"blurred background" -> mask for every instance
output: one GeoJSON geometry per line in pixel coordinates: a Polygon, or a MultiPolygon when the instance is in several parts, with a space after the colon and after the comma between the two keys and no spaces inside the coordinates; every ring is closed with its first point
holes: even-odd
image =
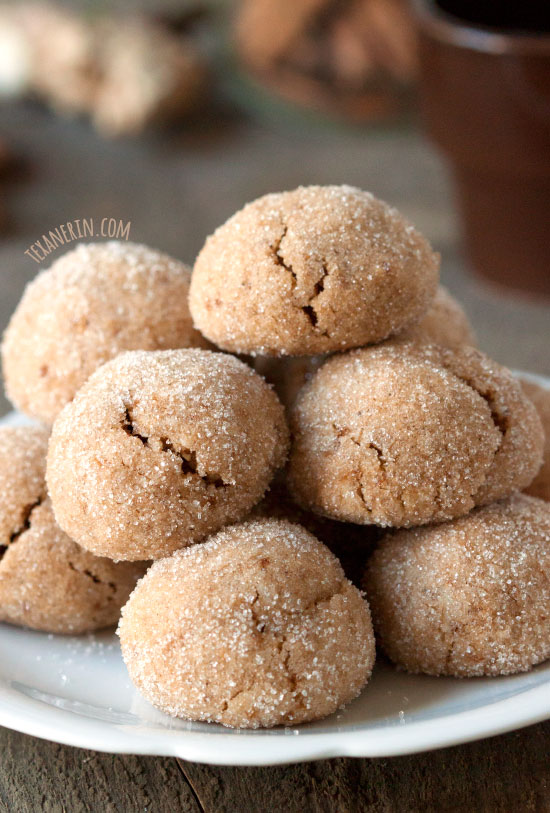
{"type": "MultiPolygon", "coordinates": [[[[444,77],[444,64],[434,64],[420,38],[421,12],[403,0],[149,0],[110,2],[83,0],[71,3],[0,3],[0,329],[4,328],[26,284],[40,268],[24,251],[50,229],[79,218],[130,220],[130,240],[154,245],[191,264],[207,235],[246,202],[262,194],[307,184],[346,183],[365,188],[402,210],[442,254],[442,280],[463,304],[476,329],[481,348],[504,364],[550,375],[548,262],[533,284],[521,284],[533,264],[514,259],[499,285],[498,272],[484,273],[483,260],[465,241],[464,196],[460,210],[453,176],[433,124],[440,114],[430,95],[429,79],[444,77]],[[435,132],[439,149],[429,138],[435,132]]],[[[528,241],[532,247],[549,224],[548,186],[540,183],[545,170],[529,165],[513,189],[529,190],[541,215],[539,232],[528,241]]],[[[519,92],[530,113],[539,107],[548,132],[550,117],[546,84],[537,83],[535,100],[529,98],[532,86],[523,84],[519,92]]],[[[509,237],[517,220],[516,190],[505,206],[505,232],[509,237]]],[[[535,23],[523,23],[538,54],[548,37],[535,23]]],[[[493,189],[492,176],[480,172],[464,158],[482,190],[493,189]]],[[[462,33],[469,27],[454,11],[442,16],[462,33]]],[[[502,148],[512,163],[520,147],[507,141],[502,148]]],[[[474,223],[495,221],[489,203],[474,223]]],[[[446,111],[441,112],[444,133],[454,129],[446,111]]],[[[60,247],[44,263],[45,267],[64,251],[60,247]]],[[[0,396],[0,415],[10,407],[0,396]]],[[[445,98],[447,89],[440,84],[436,91],[445,98]]]]}

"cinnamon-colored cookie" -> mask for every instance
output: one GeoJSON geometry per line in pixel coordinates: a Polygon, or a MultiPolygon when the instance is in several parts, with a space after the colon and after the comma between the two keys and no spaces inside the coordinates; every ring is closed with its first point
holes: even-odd
{"type": "Polygon", "coordinates": [[[448,523],[398,532],[385,537],[369,562],[365,583],[379,642],[393,662],[411,672],[461,677],[510,674],[527,670],[550,657],[550,579],[550,504],[532,497],[518,495],[476,510],[466,516],[448,523]]]}
{"type": "Polygon", "coordinates": [[[36,505],[44,501],[46,497],[45,473],[49,433],[44,427],[0,427],[0,549],[6,548],[12,535],[19,532],[26,524],[27,518],[26,514],[36,505]]]}
{"type": "Polygon", "coordinates": [[[49,632],[78,634],[117,623],[121,607],[126,601],[137,580],[144,572],[145,566],[141,564],[115,563],[107,559],[97,557],[78,546],[56,524],[46,490],[45,480],[47,432],[42,429],[27,427],[15,428],[5,427],[0,429],[0,591],[0,620],[49,632]]]}
{"type": "Polygon", "coordinates": [[[124,350],[143,349],[148,350],[209,346],[193,327],[187,304],[191,271],[183,264],[158,251],[137,244],[114,242],[82,244],[56,260],[49,270],[41,272],[27,287],[5,333],[2,349],[4,379],[8,396],[17,408],[51,425],[64,405],[69,402],[95,369],[124,350]]]}
{"type": "Polygon", "coordinates": [[[283,464],[287,455],[288,433],[282,405],[263,379],[236,357],[199,349],[164,351],[135,351],[121,355],[97,370],[55,421],[49,446],[47,480],[58,523],[73,539],[94,553],[116,559],[135,560],[157,558],[202,539],[227,523],[242,519],[262,497],[277,468],[283,464]]]}
{"type": "Polygon", "coordinates": [[[396,211],[370,194],[348,186],[310,186],[287,192],[267,195],[244,207],[208,238],[196,261],[190,291],[190,306],[195,326],[214,343],[228,351],[258,355],[300,355],[326,353],[380,341],[420,319],[429,307],[437,289],[439,259],[423,236],[396,211]]]}
{"type": "Polygon", "coordinates": [[[436,346],[397,341],[336,356],[325,363],[301,392],[290,417],[293,440],[289,470],[289,487],[294,498],[306,508],[331,517],[358,523],[403,527],[450,519],[470,511],[476,505],[488,503],[526,487],[536,474],[542,458],[543,434],[538,415],[513,375],[472,347],[454,351],[436,346]]]}
{"type": "Polygon", "coordinates": [[[357,589],[345,579],[341,566],[327,548],[303,528],[281,520],[259,520],[225,528],[205,543],[188,548],[155,563],[137,587],[123,611],[119,629],[123,657],[133,682],[151,704],[172,715],[195,720],[214,721],[232,727],[254,728],[296,724],[327,716],[358,695],[370,676],[376,654],[368,605],[357,589]]]}

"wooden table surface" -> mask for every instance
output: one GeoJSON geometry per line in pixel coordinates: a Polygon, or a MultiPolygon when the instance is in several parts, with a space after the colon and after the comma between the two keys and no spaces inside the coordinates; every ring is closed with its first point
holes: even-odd
{"type": "MultiPolygon", "coordinates": [[[[82,217],[113,217],[131,221],[131,240],[149,243],[191,262],[207,234],[246,201],[264,192],[290,188],[302,183],[349,183],[367,188],[400,208],[419,226],[442,253],[442,279],[463,302],[476,328],[482,349],[509,366],[550,374],[548,346],[550,307],[487,288],[469,274],[461,257],[449,181],[443,164],[414,126],[366,131],[307,127],[295,121],[255,121],[238,115],[216,117],[184,130],[130,142],[102,142],[84,123],[61,121],[36,106],[18,104],[0,108],[0,135],[10,139],[25,161],[25,170],[3,188],[4,203],[11,214],[11,228],[0,242],[0,327],[4,327],[26,284],[39,268],[23,253],[27,246],[54,226],[82,217]]],[[[0,729],[0,811],[202,811],[408,811],[550,811],[550,722],[496,738],[420,755],[388,759],[340,759],[276,768],[215,768],[174,759],[107,755],[70,748],[0,729]]],[[[0,395],[0,415],[10,408],[0,395]]]]}

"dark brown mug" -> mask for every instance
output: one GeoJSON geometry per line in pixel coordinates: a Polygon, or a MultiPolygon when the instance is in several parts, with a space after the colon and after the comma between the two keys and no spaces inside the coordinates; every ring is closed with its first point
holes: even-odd
{"type": "Polygon", "coordinates": [[[425,116],[432,136],[451,161],[456,181],[467,253],[478,274],[509,287],[550,296],[550,32],[505,30],[466,21],[444,9],[469,5],[458,1],[413,0],[418,25],[421,72],[421,97],[425,116]]]}

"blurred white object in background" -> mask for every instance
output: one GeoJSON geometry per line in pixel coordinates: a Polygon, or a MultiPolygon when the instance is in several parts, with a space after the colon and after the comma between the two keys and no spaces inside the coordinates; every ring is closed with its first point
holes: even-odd
{"type": "Polygon", "coordinates": [[[32,56],[29,42],[20,24],[16,21],[12,6],[0,9],[0,97],[12,97],[26,93],[29,89],[32,72],[32,56]]]}
{"type": "Polygon", "coordinates": [[[139,132],[150,123],[178,118],[186,114],[203,95],[207,82],[206,62],[194,43],[146,17],[133,14],[122,16],[101,12],[91,18],[51,2],[30,2],[0,5],[0,97],[34,94],[56,110],[69,115],[87,114],[100,131],[111,136],[139,132]]]}

